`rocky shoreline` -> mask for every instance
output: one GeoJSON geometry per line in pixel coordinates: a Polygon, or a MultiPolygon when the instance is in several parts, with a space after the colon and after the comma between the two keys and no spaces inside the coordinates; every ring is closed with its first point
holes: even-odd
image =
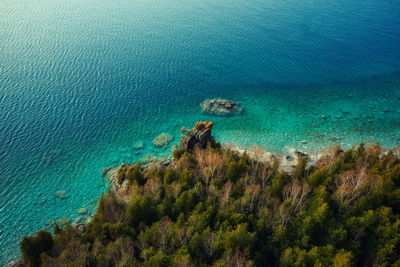
{"type": "MultiPolygon", "coordinates": [[[[171,150],[171,155],[162,158],[149,154],[143,154],[138,161],[141,165],[141,170],[156,167],[165,168],[174,163],[172,159],[172,154],[176,149],[181,148],[188,151],[193,149],[197,145],[204,149],[208,143],[215,147],[221,147],[227,150],[236,151],[240,154],[246,153],[251,157],[255,158],[260,161],[267,162],[278,160],[280,165],[280,169],[288,172],[292,171],[302,157],[307,157],[309,164],[314,164],[325,153],[310,153],[292,148],[284,148],[290,153],[284,154],[273,154],[262,148],[257,146],[245,148],[228,144],[222,144],[217,143],[212,135],[212,128],[214,124],[211,122],[199,122],[190,130],[181,128],[182,137],[179,145],[172,145],[171,150]]],[[[117,181],[117,173],[119,168],[128,166],[128,163],[123,163],[120,165],[110,166],[101,168],[101,176],[107,180],[109,189],[115,192],[123,199],[128,195],[128,181],[126,180],[120,184],[117,181]]],[[[81,228],[90,221],[92,214],[84,207],[78,210],[79,217],[73,222],[68,218],[60,218],[53,221],[51,220],[46,223],[46,228],[50,228],[55,226],[64,227],[70,224],[81,228]]],[[[167,133],[162,133],[154,139],[153,144],[157,147],[165,147],[169,145],[172,140],[172,136],[167,133]]],[[[54,197],[62,200],[68,198],[68,191],[61,190],[54,193],[54,197]]],[[[135,141],[132,148],[140,152],[145,146],[144,141],[135,141]]],[[[124,200],[129,202],[129,199],[124,200]]]]}
{"type": "MultiPolygon", "coordinates": [[[[187,151],[191,152],[196,151],[197,147],[201,149],[205,149],[209,146],[213,148],[221,148],[226,151],[231,152],[237,152],[241,155],[246,153],[255,162],[269,163],[279,161],[279,169],[292,174],[295,168],[302,159],[306,158],[308,166],[318,164],[318,161],[330,154],[327,150],[316,153],[310,153],[292,148],[285,147],[285,150],[289,152],[280,156],[269,152],[264,148],[257,146],[246,148],[230,145],[222,145],[216,142],[212,134],[213,122],[197,122],[195,126],[189,130],[182,128],[181,131],[182,135],[179,147],[175,146],[171,150],[171,154],[174,154],[174,150],[178,149],[183,153],[187,151]]],[[[138,165],[141,173],[145,173],[155,167],[164,169],[170,166],[174,167],[176,163],[171,155],[161,158],[150,155],[146,159],[138,163],[142,165],[123,163],[118,166],[103,167],[101,170],[101,176],[107,179],[109,190],[115,193],[118,198],[126,203],[130,202],[131,198],[135,195],[134,186],[128,178],[121,180],[118,177],[120,168],[133,168],[138,165]]],[[[79,218],[72,223],[69,218],[61,218],[55,221],[47,221],[46,228],[57,226],[63,228],[68,225],[72,225],[77,233],[81,233],[85,232],[87,223],[90,222],[92,214],[84,206],[78,210],[79,218]]],[[[156,147],[158,143],[162,147],[169,145],[172,140],[172,138],[166,134],[162,133],[153,142],[156,147]]],[[[61,190],[54,193],[54,197],[60,199],[64,199],[68,198],[68,191],[61,190]]],[[[21,260],[17,259],[7,266],[16,267],[24,266],[21,260]]],[[[134,144],[135,149],[140,150],[144,147],[144,143],[139,141],[134,144]]],[[[335,150],[337,154],[343,153],[339,146],[335,146],[335,150]]]]}
{"type": "MultiPolygon", "coordinates": [[[[292,148],[285,148],[290,153],[282,155],[277,155],[269,152],[263,148],[257,146],[248,148],[243,148],[236,146],[221,144],[217,143],[211,133],[212,132],[213,122],[198,122],[190,131],[184,128],[180,129],[183,134],[179,147],[185,151],[192,151],[197,145],[204,150],[208,144],[214,147],[221,147],[226,150],[238,152],[240,154],[246,153],[250,157],[262,162],[269,162],[277,160],[279,161],[279,169],[289,173],[291,173],[302,158],[306,157],[309,165],[315,164],[325,153],[310,153],[292,148]]],[[[129,185],[128,180],[125,179],[122,183],[118,183],[117,175],[119,167],[128,167],[129,163],[122,163],[121,165],[117,166],[103,168],[102,173],[107,179],[110,189],[117,194],[120,199],[126,202],[129,202],[129,185]]],[[[165,168],[174,164],[172,157],[164,158],[159,158],[152,156],[146,161],[139,161],[141,172],[154,167],[165,168]]]]}

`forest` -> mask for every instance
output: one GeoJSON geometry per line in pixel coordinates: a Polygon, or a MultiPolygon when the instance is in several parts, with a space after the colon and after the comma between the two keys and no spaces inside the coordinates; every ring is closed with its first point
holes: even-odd
{"type": "Polygon", "coordinates": [[[42,230],[32,236],[26,236],[20,244],[23,260],[27,266],[338,266],[400,266],[400,162],[397,150],[385,151],[378,143],[374,146],[359,145],[343,152],[339,146],[335,146],[312,165],[306,155],[289,171],[281,170],[278,158],[260,159],[265,152],[259,148],[253,153],[240,153],[226,147],[209,144],[205,149],[198,146],[190,150],[174,150],[172,163],[167,167],[143,167],[136,163],[126,164],[119,168],[115,178],[119,184],[127,183],[127,192],[123,195],[111,190],[100,197],[97,212],[82,232],[70,225],[62,229],[55,225],[54,234],[42,230]]]}

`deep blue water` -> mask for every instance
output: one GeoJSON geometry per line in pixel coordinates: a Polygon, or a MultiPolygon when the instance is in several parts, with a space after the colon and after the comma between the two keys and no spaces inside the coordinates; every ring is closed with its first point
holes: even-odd
{"type": "Polygon", "coordinates": [[[43,228],[47,221],[67,217],[76,220],[80,208],[85,207],[94,212],[99,195],[108,187],[100,174],[101,167],[133,161],[148,153],[159,156],[169,153],[169,149],[156,149],[150,141],[163,131],[173,134],[178,143],[180,126],[192,126],[198,119],[215,121],[215,134],[219,140],[245,147],[257,143],[276,153],[286,153],[287,146],[313,152],[333,143],[332,137],[338,137],[341,144],[347,148],[362,141],[370,143],[380,141],[386,147],[397,146],[400,140],[400,1],[336,0],[289,1],[279,0],[251,1],[167,0],[163,1],[141,0],[84,0],[0,0],[0,266],[19,255],[18,244],[22,237],[43,228]],[[245,110],[242,115],[228,118],[212,117],[201,114],[199,103],[208,97],[225,97],[239,102],[245,110]],[[131,148],[136,140],[145,141],[145,149],[138,154],[131,148]],[[60,190],[67,190],[67,199],[58,199],[52,194],[60,190]]]}

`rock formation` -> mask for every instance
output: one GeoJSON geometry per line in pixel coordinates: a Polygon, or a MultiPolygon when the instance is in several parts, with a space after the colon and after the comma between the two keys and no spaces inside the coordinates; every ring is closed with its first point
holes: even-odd
{"type": "Polygon", "coordinates": [[[206,148],[208,143],[210,143],[212,147],[216,147],[221,146],[215,142],[215,140],[211,134],[213,124],[214,123],[210,122],[205,121],[207,122],[197,122],[194,128],[187,132],[185,136],[182,137],[180,144],[180,149],[182,149],[186,151],[191,150],[197,145],[202,148],[206,148]]]}
{"type": "Polygon", "coordinates": [[[207,99],[203,101],[200,105],[204,113],[207,113],[213,115],[225,115],[223,116],[233,115],[242,111],[242,108],[239,107],[239,104],[233,101],[220,98],[216,98],[212,99],[207,99]]]}

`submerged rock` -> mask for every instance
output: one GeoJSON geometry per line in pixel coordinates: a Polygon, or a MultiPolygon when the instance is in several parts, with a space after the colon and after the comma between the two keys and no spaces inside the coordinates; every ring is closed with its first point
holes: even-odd
{"type": "Polygon", "coordinates": [[[65,190],[59,190],[61,191],[56,191],[54,194],[54,196],[61,199],[65,199],[67,197],[66,195],[67,191],[65,190]]]}
{"type": "Polygon", "coordinates": [[[152,143],[156,146],[159,147],[164,147],[168,146],[169,143],[173,140],[173,136],[167,133],[161,133],[160,135],[153,139],[152,143]]]}
{"type": "Polygon", "coordinates": [[[186,135],[182,137],[180,144],[180,149],[182,149],[186,151],[191,150],[197,145],[201,148],[206,148],[208,143],[210,143],[212,147],[219,147],[220,145],[215,142],[215,140],[211,134],[213,124],[214,123],[210,122],[205,121],[207,122],[197,122],[194,128],[193,128],[189,131],[188,131],[186,135]]]}
{"type": "Polygon", "coordinates": [[[55,222],[58,226],[62,228],[66,226],[71,223],[71,220],[68,218],[61,218],[55,221],[55,222]]]}
{"type": "Polygon", "coordinates": [[[140,158],[138,162],[143,165],[145,165],[151,162],[151,161],[155,159],[155,156],[151,154],[146,154],[144,155],[140,158]]]}
{"type": "Polygon", "coordinates": [[[52,220],[48,220],[45,224],[46,227],[50,227],[54,225],[54,221],[52,220]]]}
{"type": "Polygon", "coordinates": [[[79,208],[78,214],[81,215],[88,215],[91,213],[85,208],[81,208],[80,210],[79,208]]]}
{"type": "Polygon", "coordinates": [[[135,150],[139,150],[144,148],[145,147],[145,143],[143,141],[139,140],[140,141],[135,141],[133,144],[132,148],[135,150]]]}
{"type": "Polygon", "coordinates": [[[207,99],[203,101],[200,105],[204,113],[207,113],[213,115],[225,115],[225,116],[234,114],[242,112],[242,108],[240,108],[239,104],[233,101],[220,98],[215,98],[213,99],[207,99]]]}
{"type": "Polygon", "coordinates": [[[87,222],[87,218],[86,218],[82,216],[81,216],[77,218],[74,222],[75,225],[84,224],[88,223],[87,222]]]}
{"type": "Polygon", "coordinates": [[[336,142],[342,140],[342,139],[343,138],[334,136],[332,137],[328,138],[332,141],[336,142]]]}
{"type": "Polygon", "coordinates": [[[46,152],[43,158],[43,160],[45,163],[49,163],[49,164],[53,163],[58,159],[65,155],[66,153],[65,151],[60,149],[55,149],[57,150],[51,150],[53,151],[46,152]]]}
{"type": "Polygon", "coordinates": [[[115,167],[110,166],[112,167],[102,167],[101,170],[101,177],[103,177],[107,176],[108,172],[114,168],[115,167]]]}

